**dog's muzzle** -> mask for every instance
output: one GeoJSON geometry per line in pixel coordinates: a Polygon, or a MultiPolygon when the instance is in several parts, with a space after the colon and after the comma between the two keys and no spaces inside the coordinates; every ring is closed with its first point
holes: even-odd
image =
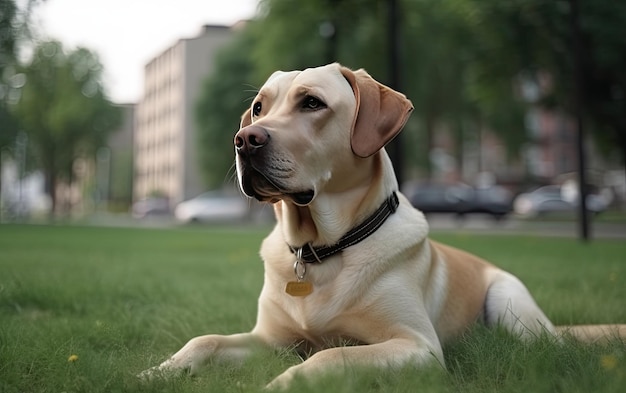
{"type": "Polygon", "coordinates": [[[272,154],[270,146],[271,137],[269,132],[263,127],[251,125],[241,129],[235,136],[234,141],[236,154],[238,178],[241,190],[248,196],[261,201],[273,203],[286,197],[292,200],[299,205],[308,205],[313,199],[316,193],[312,190],[299,191],[293,192],[280,179],[288,179],[292,174],[293,168],[285,167],[284,163],[272,165],[272,154]]]}

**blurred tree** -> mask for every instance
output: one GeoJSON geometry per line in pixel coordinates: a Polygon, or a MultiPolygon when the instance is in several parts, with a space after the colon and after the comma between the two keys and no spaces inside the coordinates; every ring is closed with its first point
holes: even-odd
{"type": "MultiPolygon", "coordinates": [[[[19,129],[18,121],[10,109],[10,105],[19,98],[19,90],[24,80],[23,76],[17,70],[18,61],[17,54],[20,40],[27,38],[29,34],[29,18],[32,7],[40,0],[28,0],[21,2],[22,7],[21,11],[14,0],[0,0],[0,174],[2,170],[2,162],[1,157],[3,152],[15,156],[15,151],[19,129]]],[[[0,179],[0,195],[2,190],[2,184],[0,179]]],[[[18,154],[28,154],[27,150],[18,154]]]]}
{"type": "Polygon", "coordinates": [[[470,36],[467,35],[465,22],[446,1],[436,2],[425,0],[418,1],[405,1],[402,5],[404,19],[403,45],[406,49],[404,56],[404,67],[406,75],[403,89],[411,99],[416,109],[414,116],[418,132],[413,144],[408,151],[409,159],[413,158],[413,164],[422,167],[428,176],[431,171],[430,153],[434,146],[434,134],[444,126],[458,137],[459,144],[456,149],[457,162],[461,163],[462,141],[478,129],[476,107],[467,95],[465,87],[468,61],[472,57],[470,36]]]}
{"type": "MultiPolygon", "coordinates": [[[[520,147],[528,137],[523,118],[531,101],[521,93],[521,80],[539,82],[540,76],[549,75],[550,87],[542,86],[541,105],[571,111],[571,103],[573,75],[568,0],[521,0],[399,0],[401,79],[400,89],[413,101],[415,109],[404,134],[408,143],[404,144],[407,165],[419,166],[429,171],[429,156],[436,131],[445,128],[456,134],[458,163],[463,150],[462,141],[479,138],[480,130],[487,127],[501,137],[512,157],[520,153],[520,147]]],[[[338,61],[349,67],[365,69],[382,83],[389,83],[386,0],[321,0],[302,3],[285,0],[261,0],[259,19],[245,28],[252,44],[245,47],[238,41],[230,51],[231,61],[241,57],[248,64],[247,81],[261,82],[276,69],[300,69],[338,61]]],[[[589,120],[595,124],[594,132],[610,146],[620,145],[626,158],[626,80],[626,50],[622,32],[626,21],[626,3],[580,0],[584,43],[585,106],[589,120]]],[[[229,103],[221,98],[229,88],[224,84],[218,95],[221,105],[239,107],[240,101],[229,103]]],[[[222,63],[215,72],[224,81],[230,72],[228,63],[222,63]]],[[[230,115],[226,111],[216,112],[211,121],[218,123],[218,117],[230,115]]],[[[207,84],[206,96],[211,96],[211,85],[207,84]]],[[[246,81],[240,78],[237,82],[241,87],[246,81]]]]}
{"type": "MultiPolygon", "coordinates": [[[[625,31],[626,21],[626,2],[607,2],[581,1],[579,14],[582,40],[579,54],[582,60],[582,97],[583,117],[588,120],[599,144],[607,152],[618,147],[622,160],[622,164],[626,167],[626,39],[625,31]]],[[[570,90],[560,86],[560,96],[566,99],[567,106],[570,111],[575,107],[571,101],[570,90]]],[[[567,67],[572,77],[567,82],[574,80],[572,65],[570,63],[567,67]]],[[[571,27],[567,32],[566,37],[572,37],[571,27]]],[[[568,14],[563,23],[569,22],[569,7],[568,14]]],[[[565,82],[564,86],[572,86],[565,82]]],[[[565,67],[561,65],[561,70],[565,67]]]]}
{"type": "Polygon", "coordinates": [[[108,133],[118,125],[121,119],[119,109],[111,104],[104,95],[101,82],[102,67],[95,55],[87,49],[79,48],[66,55],[59,42],[43,42],[35,48],[32,60],[22,71],[26,79],[21,91],[21,97],[15,108],[15,112],[35,151],[46,180],[46,190],[52,199],[52,213],[57,206],[55,191],[58,180],[63,180],[71,184],[74,176],[73,166],[76,158],[93,156],[98,147],[102,146],[108,133]]]}
{"type": "MultiPolygon", "coordinates": [[[[1,153],[6,149],[8,150],[15,141],[15,137],[18,129],[15,119],[11,114],[8,108],[9,97],[11,85],[12,71],[16,63],[15,48],[18,32],[16,28],[17,18],[17,8],[13,0],[0,0],[0,173],[2,168],[1,153]]],[[[1,176],[0,178],[0,195],[2,189],[1,176]]]]}
{"type": "Polygon", "coordinates": [[[256,43],[256,39],[249,29],[239,33],[232,45],[228,46],[218,53],[215,60],[216,72],[205,81],[195,108],[196,123],[198,127],[198,136],[199,156],[206,186],[213,188],[221,187],[227,180],[234,161],[233,137],[239,126],[239,121],[243,113],[249,105],[251,100],[256,93],[257,88],[250,84],[254,79],[254,68],[249,54],[256,43]]]}
{"type": "Polygon", "coordinates": [[[521,42],[526,34],[526,27],[513,17],[507,17],[498,11],[498,7],[509,10],[519,9],[519,4],[513,4],[516,0],[504,3],[488,0],[483,3],[476,0],[448,0],[449,10],[460,19],[465,40],[465,63],[463,89],[469,101],[475,106],[479,122],[486,125],[502,138],[511,154],[518,154],[520,145],[526,140],[526,132],[523,118],[528,104],[521,95],[516,94],[516,80],[526,70],[521,59],[530,59],[529,42],[521,42]]]}
{"type": "MultiPolygon", "coordinates": [[[[512,0],[504,2],[496,0],[456,0],[456,11],[462,13],[468,24],[468,34],[472,34],[475,53],[471,67],[470,91],[480,104],[481,110],[497,125],[499,120],[512,114],[517,119],[515,123],[520,125],[520,106],[510,107],[511,101],[501,99],[515,96],[511,93],[520,76],[538,85],[539,91],[538,104],[544,107],[563,110],[574,116],[575,76],[570,2],[566,0],[545,1],[541,0],[512,0]]],[[[601,146],[619,148],[626,166],[626,72],[626,41],[623,36],[626,23],[626,2],[580,0],[580,10],[581,46],[584,118],[592,126],[591,131],[601,146]]]]}
{"type": "Polygon", "coordinates": [[[16,129],[13,119],[8,109],[8,103],[11,85],[11,80],[13,76],[16,63],[16,42],[18,38],[19,30],[17,27],[18,22],[17,17],[17,8],[13,0],[0,0],[0,124],[2,128],[0,135],[0,149],[4,148],[14,140],[16,129]]]}

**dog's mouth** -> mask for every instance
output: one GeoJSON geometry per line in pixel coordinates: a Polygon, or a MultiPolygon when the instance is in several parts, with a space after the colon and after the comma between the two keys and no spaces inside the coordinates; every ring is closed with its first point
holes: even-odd
{"type": "Polygon", "coordinates": [[[241,190],[249,197],[252,197],[262,202],[275,203],[281,200],[288,199],[301,206],[305,206],[311,203],[315,197],[315,191],[311,189],[300,191],[290,191],[278,181],[270,178],[262,172],[254,168],[248,167],[241,170],[239,177],[241,190]]]}

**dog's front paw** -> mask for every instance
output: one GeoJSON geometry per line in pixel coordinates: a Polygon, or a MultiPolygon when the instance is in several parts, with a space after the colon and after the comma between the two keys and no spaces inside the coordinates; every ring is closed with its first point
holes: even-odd
{"type": "Polygon", "coordinates": [[[171,358],[157,366],[148,369],[143,371],[137,375],[137,378],[144,382],[149,382],[158,379],[166,379],[174,377],[186,372],[188,373],[191,367],[186,367],[182,364],[178,364],[174,358],[171,358]]]}

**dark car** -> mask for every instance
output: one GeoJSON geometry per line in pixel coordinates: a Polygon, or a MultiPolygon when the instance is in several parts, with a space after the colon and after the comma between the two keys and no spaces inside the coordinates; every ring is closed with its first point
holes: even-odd
{"type": "Polygon", "coordinates": [[[504,217],[512,211],[512,196],[510,192],[504,188],[499,186],[494,186],[483,188],[477,188],[461,183],[446,184],[440,183],[423,183],[418,185],[409,193],[408,197],[413,206],[427,214],[432,213],[454,213],[461,217],[467,214],[476,213],[483,213],[491,215],[495,218],[499,219],[504,217]]]}

